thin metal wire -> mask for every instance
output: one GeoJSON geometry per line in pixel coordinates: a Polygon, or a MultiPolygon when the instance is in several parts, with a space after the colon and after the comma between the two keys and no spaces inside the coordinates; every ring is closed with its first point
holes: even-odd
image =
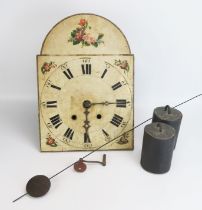
{"type": "Polygon", "coordinates": [[[77,162],[79,161],[75,161],[75,162],[71,164],[62,170],[55,174],[49,178],[51,180],[53,178],[66,170],[71,167],[77,162]]]}
{"type": "Polygon", "coordinates": [[[20,196],[11,202],[16,202],[17,201],[29,193],[26,193],[20,196]]]}
{"type": "Polygon", "coordinates": [[[174,108],[178,107],[196,98],[202,96],[202,94],[199,94],[195,96],[177,105],[172,108],[174,108]]]}
{"type": "MultiPolygon", "coordinates": [[[[97,151],[107,145],[119,138],[126,134],[127,133],[131,132],[132,131],[149,121],[152,120],[152,117],[146,120],[135,126],[123,133],[109,141],[102,145],[96,149],[90,152],[81,158],[84,159],[97,151]]],[[[180,106],[184,104],[197,98],[198,97],[202,96],[202,94],[199,94],[195,96],[182,102],[178,104],[171,108],[175,108],[180,106]]],[[[75,161],[75,162],[71,164],[66,167],[49,178],[50,180],[52,179],[66,170],[71,167],[76,163],[79,161],[75,161]]],[[[20,199],[29,193],[26,193],[20,196],[16,199],[12,202],[14,202],[20,199]]]]}

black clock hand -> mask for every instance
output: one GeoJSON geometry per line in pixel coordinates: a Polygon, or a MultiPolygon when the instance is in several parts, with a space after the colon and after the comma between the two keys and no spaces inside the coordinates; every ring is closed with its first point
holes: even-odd
{"type": "MultiPolygon", "coordinates": [[[[103,105],[107,106],[113,104],[118,104],[117,100],[116,102],[103,101],[105,102],[96,102],[98,103],[94,102],[96,103],[91,103],[91,105],[103,105]]],[[[129,101],[125,101],[125,104],[131,103],[129,101]]]]}
{"type": "Polygon", "coordinates": [[[83,103],[83,106],[85,109],[84,113],[85,115],[84,125],[83,126],[85,130],[84,137],[84,143],[91,143],[88,131],[91,126],[90,125],[90,121],[88,119],[88,115],[90,112],[88,111],[91,106],[91,102],[87,100],[86,99],[83,103]]]}

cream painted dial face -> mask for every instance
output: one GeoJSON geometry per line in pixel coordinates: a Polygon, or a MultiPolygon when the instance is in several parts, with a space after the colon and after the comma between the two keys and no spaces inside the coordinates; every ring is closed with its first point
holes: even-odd
{"type": "Polygon", "coordinates": [[[79,149],[95,148],[120,135],[130,119],[132,110],[132,93],[126,80],[123,74],[114,67],[106,62],[99,63],[92,58],[76,58],[63,64],[53,71],[53,72],[46,81],[41,93],[40,100],[42,118],[50,132],[59,141],[79,149]]]}

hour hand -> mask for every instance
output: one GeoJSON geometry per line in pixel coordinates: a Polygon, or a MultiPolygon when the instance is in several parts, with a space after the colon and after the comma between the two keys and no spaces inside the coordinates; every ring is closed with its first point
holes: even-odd
{"type": "Polygon", "coordinates": [[[91,126],[90,127],[90,122],[88,118],[89,112],[90,111],[88,111],[91,106],[91,102],[87,100],[86,99],[83,103],[83,106],[85,110],[84,112],[85,116],[84,124],[83,126],[85,130],[84,137],[84,143],[91,143],[90,138],[88,132],[88,131],[91,126]]]}

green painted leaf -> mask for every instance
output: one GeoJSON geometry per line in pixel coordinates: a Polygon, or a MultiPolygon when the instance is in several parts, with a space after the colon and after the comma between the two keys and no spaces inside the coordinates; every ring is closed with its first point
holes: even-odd
{"type": "Polygon", "coordinates": [[[74,37],[75,37],[77,31],[75,30],[74,29],[71,33],[71,36],[74,37]]]}
{"type": "Polygon", "coordinates": [[[86,46],[90,46],[91,45],[86,42],[84,42],[85,47],[86,46]]]}
{"type": "Polygon", "coordinates": [[[98,43],[96,41],[93,45],[94,47],[98,47],[98,43]]]}
{"type": "Polygon", "coordinates": [[[73,40],[73,45],[76,45],[80,43],[81,42],[77,40],[73,40]]]}
{"type": "Polygon", "coordinates": [[[97,39],[99,40],[103,38],[104,34],[100,34],[102,33],[99,34],[97,39]]]}
{"type": "Polygon", "coordinates": [[[100,40],[97,40],[98,45],[99,44],[104,43],[104,41],[99,39],[100,40]]]}

